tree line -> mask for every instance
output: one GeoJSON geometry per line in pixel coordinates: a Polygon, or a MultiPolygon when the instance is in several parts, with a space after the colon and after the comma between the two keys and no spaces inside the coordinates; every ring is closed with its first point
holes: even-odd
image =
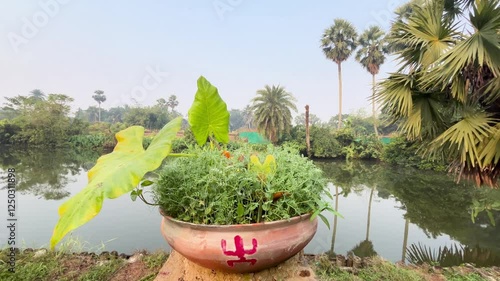
{"type": "MultiPolygon", "coordinates": [[[[353,25],[344,19],[335,19],[332,25],[326,28],[320,38],[320,47],[326,58],[337,64],[339,85],[339,109],[336,132],[330,129],[324,133],[336,134],[335,139],[345,148],[343,128],[354,130],[351,125],[345,127],[342,110],[342,64],[355,52],[355,58],[372,76],[372,115],[374,136],[379,136],[379,122],[396,125],[409,147],[417,145],[419,156],[451,163],[450,170],[463,177],[475,180],[478,185],[498,186],[497,182],[500,174],[500,51],[500,0],[473,1],[469,0],[412,0],[395,10],[396,19],[386,35],[379,27],[371,26],[359,36],[353,25]],[[379,72],[387,54],[395,55],[399,63],[399,69],[379,83],[375,83],[375,77],[379,72]],[[377,102],[384,119],[377,118],[377,102]]],[[[45,97],[40,91],[33,91],[30,96],[19,96],[7,99],[7,105],[0,113],[3,118],[11,118],[0,122],[0,141],[11,140],[32,143],[55,143],[65,134],[81,134],[86,123],[95,121],[96,116],[94,107],[77,112],[79,118],[68,118],[70,97],[58,94],[52,94],[45,97]]],[[[243,124],[256,127],[273,143],[279,143],[292,136],[292,113],[297,112],[295,97],[282,86],[264,85],[244,110],[233,110],[233,116],[240,115],[240,121],[231,120],[233,127],[243,124]]],[[[129,115],[123,114],[117,109],[101,112],[100,104],[106,100],[102,91],[96,91],[94,97],[97,103],[97,122],[103,118],[109,122],[121,122],[141,125],[153,129],[165,123],[174,110],[160,114],[167,101],[145,108],[129,108],[129,115]]],[[[351,147],[344,155],[354,155],[355,148],[351,147]]],[[[327,142],[332,137],[318,138],[327,142]]],[[[333,141],[330,146],[337,146],[333,141]]]]}

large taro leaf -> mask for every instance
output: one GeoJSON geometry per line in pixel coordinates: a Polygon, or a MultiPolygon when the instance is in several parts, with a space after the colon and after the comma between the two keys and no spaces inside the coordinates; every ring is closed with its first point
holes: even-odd
{"type": "Polygon", "coordinates": [[[188,120],[196,140],[199,145],[205,144],[209,136],[213,135],[218,142],[225,143],[229,143],[229,121],[230,115],[227,109],[227,105],[218,94],[218,90],[208,81],[202,76],[197,81],[198,89],[195,96],[195,99],[188,113],[188,120]]]}
{"type": "Polygon", "coordinates": [[[112,153],[103,156],[98,159],[96,164],[88,173],[88,183],[86,187],[59,207],[59,214],[60,218],[54,229],[50,244],[52,250],[67,233],[85,224],[98,214],[101,209],[104,198],[116,198],[130,191],[135,188],[147,172],[157,169],[170,152],[172,143],[181,126],[182,118],[178,117],[165,125],[152,141],[147,150],[144,150],[142,142],[145,128],[138,126],[133,126],[116,133],[117,143],[112,153]]]}

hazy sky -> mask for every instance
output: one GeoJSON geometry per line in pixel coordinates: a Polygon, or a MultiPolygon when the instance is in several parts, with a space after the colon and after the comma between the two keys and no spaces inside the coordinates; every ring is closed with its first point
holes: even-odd
{"type": "MultiPolygon", "coordinates": [[[[335,18],[344,18],[353,23],[360,33],[371,24],[377,24],[388,30],[393,9],[406,1],[400,0],[319,1],[277,0],[202,0],[132,1],[60,0],[18,1],[0,0],[0,89],[3,96],[27,95],[33,89],[38,88],[47,93],[61,93],[74,97],[73,110],[97,104],[91,97],[94,91],[101,88],[107,97],[104,108],[126,104],[133,105],[133,98],[142,105],[154,105],[159,98],[176,94],[180,102],[178,110],[186,115],[196,90],[196,80],[201,74],[216,86],[229,108],[243,108],[263,85],[281,84],[298,99],[297,106],[302,113],[306,104],[310,105],[311,111],[325,121],[338,112],[338,94],[337,65],[325,58],[319,46],[319,41],[324,29],[331,25],[335,18]]],[[[364,107],[370,110],[368,98],[371,93],[371,75],[351,57],[343,66],[344,114],[364,107]]],[[[395,63],[389,60],[382,67],[378,79],[395,70],[395,63]]]]}

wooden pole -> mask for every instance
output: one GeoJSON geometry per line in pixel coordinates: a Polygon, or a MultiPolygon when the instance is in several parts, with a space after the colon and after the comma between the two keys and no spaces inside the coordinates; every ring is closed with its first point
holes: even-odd
{"type": "Polygon", "coordinates": [[[305,118],[306,136],[306,140],[307,154],[309,158],[311,156],[310,149],[310,138],[309,121],[309,105],[306,105],[305,108],[306,112],[305,114],[305,118]]]}

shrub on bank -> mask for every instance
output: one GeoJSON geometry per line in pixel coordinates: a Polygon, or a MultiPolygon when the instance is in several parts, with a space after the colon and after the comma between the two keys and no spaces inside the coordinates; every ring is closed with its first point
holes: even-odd
{"type": "Polygon", "coordinates": [[[385,146],[381,157],[382,161],[386,162],[390,164],[398,165],[408,167],[412,167],[424,170],[446,171],[446,162],[442,159],[427,157],[424,158],[418,154],[418,149],[420,145],[416,142],[411,142],[407,140],[403,137],[393,138],[389,144],[385,146]]]}

